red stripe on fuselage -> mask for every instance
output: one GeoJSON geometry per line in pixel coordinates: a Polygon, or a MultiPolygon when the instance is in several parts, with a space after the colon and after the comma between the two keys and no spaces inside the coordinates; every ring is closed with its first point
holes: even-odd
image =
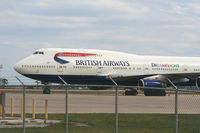
{"type": "Polygon", "coordinates": [[[79,57],[92,56],[93,56],[97,54],[85,53],[74,53],[68,52],[64,52],[62,53],[56,53],[55,57],[59,57],[57,56],[64,57],[79,57]]]}

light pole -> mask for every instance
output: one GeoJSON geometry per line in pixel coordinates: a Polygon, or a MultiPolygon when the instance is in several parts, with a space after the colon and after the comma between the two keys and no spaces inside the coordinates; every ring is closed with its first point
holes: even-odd
{"type": "Polygon", "coordinates": [[[3,65],[1,63],[0,68],[0,79],[1,77],[1,70],[3,69],[3,65]]]}

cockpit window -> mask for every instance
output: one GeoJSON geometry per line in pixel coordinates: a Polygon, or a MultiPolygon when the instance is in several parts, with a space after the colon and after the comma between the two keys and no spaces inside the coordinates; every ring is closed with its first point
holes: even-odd
{"type": "Polygon", "coordinates": [[[43,56],[44,52],[40,51],[37,51],[33,53],[34,55],[38,54],[42,54],[43,56]]]}

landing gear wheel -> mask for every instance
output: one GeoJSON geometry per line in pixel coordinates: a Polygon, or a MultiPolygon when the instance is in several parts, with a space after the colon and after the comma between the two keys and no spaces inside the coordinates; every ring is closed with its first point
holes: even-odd
{"type": "Polygon", "coordinates": [[[44,88],[43,90],[43,94],[51,94],[51,92],[50,88],[44,88]]]}
{"type": "Polygon", "coordinates": [[[163,90],[157,90],[149,89],[145,89],[144,91],[144,95],[147,96],[166,96],[166,92],[163,90]]]}
{"type": "Polygon", "coordinates": [[[138,91],[135,89],[131,90],[125,90],[125,96],[130,96],[130,95],[134,96],[138,95],[138,91]]]}

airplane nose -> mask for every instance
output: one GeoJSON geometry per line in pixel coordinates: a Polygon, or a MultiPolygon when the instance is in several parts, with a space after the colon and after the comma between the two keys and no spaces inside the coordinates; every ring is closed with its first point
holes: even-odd
{"type": "Polygon", "coordinates": [[[20,66],[18,62],[17,64],[14,65],[14,70],[17,72],[21,71],[20,70],[20,66]]]}

